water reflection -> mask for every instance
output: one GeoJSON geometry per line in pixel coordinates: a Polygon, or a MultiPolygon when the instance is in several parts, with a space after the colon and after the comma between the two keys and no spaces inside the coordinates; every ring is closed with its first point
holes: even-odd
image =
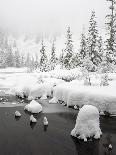
{"type": "Polygon", "coordinates": [[[43,125],[44,131],[45,133],[47,131],[48,125],[43,125]]]}
{"type": "Polygon", "coordinates": [[[30,122],[30,126],[32,129],[33,130],[37,123],[35,122],[30,122]]]}
{"type": "Polygon", "coordinates": [[[15,116],[15,120],[18,121],[19,121],[21,117],[15,116]]]}
{"type": "Polygon", "coordinates": [[[76,138],[71,136],[72,139],[75,145],[76,149],[78,155],[99,155],[99,140],[90,140],[87,142],[85,142],[76,138]]]}

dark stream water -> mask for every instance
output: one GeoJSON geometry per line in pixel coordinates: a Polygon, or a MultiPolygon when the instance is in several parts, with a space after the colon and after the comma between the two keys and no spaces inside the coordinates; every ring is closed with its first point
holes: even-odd
{"type": "Polygon", "coordinates": [[[43,101],[45,102],[42,102],[43,109],[43,113],[34,116],[38,119],[36,124],[30,123],[29,118],[30,113],[23,111],[24,107],[23,106],[17,107],[1,107],[0,110],[0,155],[116,155],[116,117],[101,117],[100,120],[101,127],[103,134],[100,140],[94,140],[90,139],[88,142],[84,142],[75,138],[70,137],[70,133],[74,126],[76,117],[78,112],[76,110],[70,109],[59,104],[54,104],[48,105],[47,101],[43,101]],[[50,124],[46,127],[43,126],[43,117],[46,116],[50,124]],[[15,118],[14,113],[16,110],[20,111],[21,115],[22,114],[21,118],[15,118]],[[109,148],[108,148],[109,144],[112,144],[113,147],[111,151],[109,148]]]}

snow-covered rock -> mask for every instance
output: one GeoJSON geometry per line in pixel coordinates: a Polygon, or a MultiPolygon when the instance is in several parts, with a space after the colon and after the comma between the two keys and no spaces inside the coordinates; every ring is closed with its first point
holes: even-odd
{"type": "Polygon", "coordinates": [[[37,121],[32,114],[30,117],[30,122],[34,123],[38,122],[37,121]]]}
{"type": "Polygon", "coordinates": [[[110,143],[108,147],[110,148],[108,149],[112,149],[112,145],[110,143]]]}
{"type": "Polygon", "coordinates": [[[45,116],[43,121],[44,125],[48,125],[48,121],[46,117],[45,116]]]}
{"type": "Polygon", "coordinates": [[[26,110],[32,113],[40,113],[42,111],[42,107],[41,104],[40,104],[34,100],[33,99],[30,103],[25,106],[24,110],[26,110]]]}
{"type": "Polygon", "coordinates": [[[71,131],[71,135],[80,139],[84,139],[82,140],[87,141],[87,138],[92,137],[94,137],[96,139],[100,138],[101,133],[102,134],[99,124],[99,112],[97,108],[91,105],[84,105],[80,110],[77,117],[76,122],[76,124],[73,130],[71,131]]]}
{"type": "Polygon", "coordinates": [[[20,117],[21,115],[22,114],[18,111],[16,111],[15,114],[16,117],[20,117]]]}
{"type": "Polygon", "coordinates": [[[55,97],[53,97],[50,101],[49,99],[49,103],[58,103],[58,99],[55,97]]]}
{"type": "Polygon", "coordinates": [[[77,110],[78,109],[77,105],[74,105],[74,109],[77,110]]]}

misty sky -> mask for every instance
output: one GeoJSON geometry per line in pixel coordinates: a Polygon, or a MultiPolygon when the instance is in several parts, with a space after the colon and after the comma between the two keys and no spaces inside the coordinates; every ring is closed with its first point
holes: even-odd
{"type": "Polygon", "coordinates": [[[96,13],[98,24],[100,28],[101,32],[105,30],[104,29],[105,16],[107,12],[107,4],[106,0],[0,0],[0,26],[12,32],[19,33],[25,32],[30,33],[48,33],[52,34],[57,33],[59,34],[64,32],[66,27],[67,26],[71,26],[73,33],[80,34],[82,30],[83,25],[85,25],[86,30],[87,29],[89,18],[90,20],[91,11],[95,9],[96,13]]]}

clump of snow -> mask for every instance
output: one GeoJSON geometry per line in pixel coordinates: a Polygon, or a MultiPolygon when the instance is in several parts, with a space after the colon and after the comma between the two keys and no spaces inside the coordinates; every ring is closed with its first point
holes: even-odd
{"type": "Polygon", "coordinates": [[[77,110],[78,109],[77,105],[74,105],[74,109],[77,110]]]}
{"type": "Polygon", "coordinates": [[[24,110],[26,110],[32,113],[40,113],[42,111],[42,107],[39,103],[34,100],[33,99],[30,103],[25,106],[24,110]]]}
{"type": "Polygon", "coordinates": [[[30,122],[34,123],[38,122],[37,121],[32,114],[30,117],[30,122]]]}
{"type": "Polygon", "coordinates": [[[46,117],[45,116],[43,122],[45,126],[48,125],[48,121],[46,117]]]}
{"type": "Polygon", "coordinates": [[[112,145],[110,143],[108,147],[110,148],[108,149],[112,149],[112,145]]]}
{"type": "Polygon", "coordinates": [[[16,102],[12,102],[13,106],[14,105],[18,104],[16,102]]]}
{"type": "Polygon", "coordinates": [[[20,117],[21,115],[22,114],[18,111],[16,111],[15,114],[16,117],[20,117]]]}
{"type": "Polygon", "coordinates": [[[82,140],[87,141],[87,138],[92,137],[94,137],[96,139],[100,138],[101,133],[102,134],[99,124],[99,112],[97,108],[91,105],[84,105],[80,110],[77,117],[76,122],[76,124],[73,130],[71,131],[71,135],[80,139],[84,139],[82,140]]]}
{"type": "Polygon", "coordinates": [[[49,99],[49,103],[58,103],[58,99],[55,97],[53,97],[50,101],[49,99]]]}

